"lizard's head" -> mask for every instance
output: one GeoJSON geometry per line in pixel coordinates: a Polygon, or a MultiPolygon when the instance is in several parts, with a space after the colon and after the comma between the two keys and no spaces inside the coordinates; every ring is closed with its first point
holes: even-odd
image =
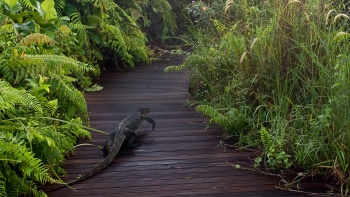
{"type": "Polygon", "coordinates": [[[149,108],[141,108],[139,109],[142,115],[143,114],[147,114],[151,111],[150,110],[149,108]]]}

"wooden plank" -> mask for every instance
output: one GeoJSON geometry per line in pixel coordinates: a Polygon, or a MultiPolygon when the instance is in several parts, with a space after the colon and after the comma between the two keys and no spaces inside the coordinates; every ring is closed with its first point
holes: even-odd
{"type": "MultiPolygon", "coordinates": [[[[165,66],[181,64],[181,60],[156,62],[151,66],[144,66],[124,71],[109,70],[103,73],[96,81],[105,88],[98,92],[90,92],[85,95],[91,120],[90,125],[95,128],[108,132],[112,132],[120,120],[124,118],[127,113],[139,107],[148,106],[151,110],[150,116],[156,120],[156,127],[154,131],[150,131],[150,126],[146,121],[139,129],[137,141],[143,144],[137,149],[130,149],[124,145],[111,165],[93,177],[73,186],[77,191],[65,188],[48,193],[50,197],[63,196],[115,196],[119,195],[128,196],[279,196],[304,196],[303,194],[276,189],[280,182],[279,178],[248,170],[236,169],[225,162],[246,166],[252,163],[252,159],[258,156],[260,152],[256,150],[239,151],[229,146],[221,146],[219,142],[223,132],[220,128],[206,128],[206,119],[201,115],[195,112],[193,108],[184,105],[186,99],[193,99],[188,92],[188,79],[183,73],[163,73],[165,66]]],[[[72,180],[93,168],[104,159],[100,150],[93,146],[78,147],[75,154],[68,158],[65,168],[68,173],[64,180],[72,180]]],[[[315,191],[324,191],[322,182],[315,180],[306,182],[302,185],[306,190],[315,191]]],[[[92,140],[83,140],[82,143],[90,143],[101,146],[108,135],[92,132],[92,140]]],[[[57,186],[47,185],[43,189],[47,191],[57,186]]]]}

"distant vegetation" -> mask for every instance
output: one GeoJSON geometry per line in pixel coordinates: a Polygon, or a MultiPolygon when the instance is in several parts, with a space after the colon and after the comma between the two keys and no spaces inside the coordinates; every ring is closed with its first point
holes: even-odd
{"type": "Polygon", "coordinates": [[[236,139],[239,147],[256,147],[262,150],[262,155],[255,159],[255,166],[264,165],[268,170],[291,169],[304,169],[305,171],[296,178],[296,182],[308,176],[320,175],[333,182],[337,191],[347,196],[350,184],[350,111],[350,75],[349,20],[347,2],[340,1],[320,0],[301,1],[297,0],[268,0],[264,1],[246,0],[220,0],[216,1],[193,1],[186,8],[191,24],[182,39],[193,51],[180,67],[169,67],[165,71],[186,69],[190,78],[190,92],[201,102],[196,110],[210,117],[210,121],[224,128],[228,137],[236,139]]]}
{"type": "Polygon", "coordinates": [[[81,1],[51,0],[0,0],[0,196],[47,196],[44,192],[38,190],[36,186],[48,183],[56,183],[61,182],[58,176],[65,173],[60,165],[64,163],[65,156],[74,150],[78,138],[90,137],[88,125],[89,118],[83,92],[99,90],[103,88],[92,84],[91,77],[99,75],[101,66],[127,67],[133,66],[139,62],[147,62],[151,53],[147,46],[147,42],[150,38],[150,29],[157,28],[151,35],[165,41],[176,30],[175,16],[166,0],[143,1],[123,0],[112,1],[108,0],[81,1]],[[151,22],[157,17],[157,25],[151,22]]]}
{"type": "Polygon", "coordinates": [[[240,147],[255,147],[263,150],[262,155],[255,159],[255,166],[265,165],[270,170],[305,169],[296,179],[296,183],[307,176],[319,175],[333,181],[334,189],[346,196],[350,185],[350,113],[348,109],[350,105],[349,21],[347,1],[317,0],[304,1],[294,0],[218,0],[214,1],[118,0],[71,1],[63,0],[0,0],[0,196],[47,196],[36,187],[46,183],[61,183],[59,176],[65,173],[62,167],[66,155],[74,151],[78,138],[90,137],[89,119],[83,91],[95,91],[103,88],[93,83],[91,78],[99,75],[101,66],[132,67],[138,63],[149,61],[153,53],[148,47],[148,41],[176,43],[191,49],[182,66],[170,67],[166,71],[186,69],[190,79],[190,90],[200,103],[196,110],[210,117],[210,122],[224,127],[227,137],[234,138],[240,147]]]}

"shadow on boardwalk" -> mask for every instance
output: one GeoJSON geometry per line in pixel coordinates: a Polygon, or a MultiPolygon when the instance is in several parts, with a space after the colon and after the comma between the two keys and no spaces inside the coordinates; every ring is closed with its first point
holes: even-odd
{"type": "MultiPolygon", "coordinates": [[[[113,131],[117,124],[129,112],[140,107],[148,107],[152,110],[149,115],[156,120],[156,128],[152,132],[149,124],[143,123],[139,129],[137,142],[143,144],[137,149],[130,149],[124,146],[111,165],[101,172],[89,179],[73,186],[77,191],[65,188],[48,193],[49,197],[68,196],[153,196],[301,196],[303,194],[276,189],[279,184],[279,178],[265,175],[246,170],[239,170],[227,165],[226,162],[243,164],[252,162],[248,159],[258,156],[255,151],[238,151],[231,148],[224,148],[218,145],[222,133],[220,129],[211,128],[206,130],[203,124],[204,119],[191,108],[183,105],[186,99],[192,99],[187,90],[188,86],[187,77],[182,73],[170,73],[164,74],[164,68],[169,65],[176,65],[181,64],[181,60],[164,60],[149,66],[138,67],[134,70],[123,71],[107,70],[100,77],[98,83],[105,88],[101,91],[86,94],[92,127],[109,132],[113,131]]],[[[102,152],[93,146],[84,146],[77,148],[76,154],[68,159],[65,168],[68,172],[66,181],[72,180],[90,170],[103,160],[102,152]]],[[[107,135],[96,133],[92,134],[93,141],[86,142],[102,146],[107,135]]],[[[301,186],[313,191],[319,191],[321,183],[309,182],[301,186]]],[[[47,186],[45,191],[53,187],[47,186]]]]}

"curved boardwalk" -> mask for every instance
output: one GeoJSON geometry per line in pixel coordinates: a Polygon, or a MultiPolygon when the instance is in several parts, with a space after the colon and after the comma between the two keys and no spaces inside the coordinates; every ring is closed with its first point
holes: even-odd
{"type": "MultiPolygon", "coordinates": [[[[149,66],[138,67],[134,70],[123,71],[109,70],[103,72],[97,82],[105,88],[99,92],[88,93],[86,97],[91,120],[91,126],[111,133],[120,121],[129,112],[139,107],[146,106],[152,110],[149,115],[156,120],[156,129],[151,132],[151,125],[144,121],[139,130],[137,141],[142,144],[138,149],[131,149],[124,146],[111,165],[101,172],[89,179],[73,186],[77,191],[65,188],[48,193],[49,197],[70,196],[153,196],[301,196],[301,194],[277,189],[274,187],[279,185],[279,178],[261,174],[247,170],[238,170],[230,166],[226,162],[243,164],[252,162],[248,159],[256,157],[257,153],[253,151],[238,151],[229,147],[225,148],[218,145],[222,131],[212,128],[206,129],[203,123],[205,119],[195,112],[193,108],[184,105],[184,101],[191,98],[187,90],[188,84],[186,76],[181,73],[164,73],[163,69],[168,65],[180,65],[181,60],[167,60],[156,62],[149,66]]],[[[68,159],[65,168],[68,173],[66,181],[74,179],[79,175],[90,170],[103,160],[102,152],[93,146],[84,146],[77,148],[76,154],[68,159]]],[[[107,135],[93,132],[93,141],[83,141],[102,146],[107,135]]],[[[317,191],[320,184],[310,182],[301,186],[317,191]]],[[[45,191],[53,187],[47,186],[45,191]]]]}

